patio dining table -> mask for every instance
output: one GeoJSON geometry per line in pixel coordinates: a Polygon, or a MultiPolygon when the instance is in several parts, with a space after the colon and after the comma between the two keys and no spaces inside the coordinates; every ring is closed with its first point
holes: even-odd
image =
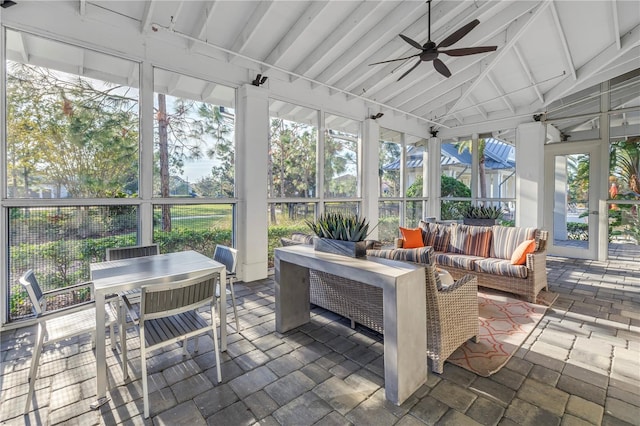
{"type": "MultiPolygon", "coordinates": [[[[226,286],[226,269],[224,265],[206,256],[195,251],[184,251],[172,253],[95,263],[90,264],[91,279],[94,284],[96,307],[96,338],[97,400],[91,404],[92,408],[98,408],[109,400],[106,396],[107,383],[105,337],[105,327],[100,325],[104,323],[105,313],[105,302],[106,296],[119,293],[127,290],[138,289],[145,285],[164,284],[185,279],[194,276],[210,272],[219,272],[221,286],[226,286]]],[[[220,296],[220,351],[226,351],[227,340],[226,329],[226,289],[221,287],[220,296]]]]}

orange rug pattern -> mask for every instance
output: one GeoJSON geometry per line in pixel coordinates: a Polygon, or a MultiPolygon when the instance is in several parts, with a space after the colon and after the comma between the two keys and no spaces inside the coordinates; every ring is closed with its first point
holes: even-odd
{"type": "Polygon", "coordinates": [[[498,371],[506,363],[532,332],[543,317],[546,310],[555,300],[556,295],[543,295],[538,301],[544,300],[545,305],[530,303],[507,296],[503,294],[484,291],[478,291],[479,305],[479,342],[467,341],[450,356],[447,361],[480,375],[486,377],[498,371]]]}

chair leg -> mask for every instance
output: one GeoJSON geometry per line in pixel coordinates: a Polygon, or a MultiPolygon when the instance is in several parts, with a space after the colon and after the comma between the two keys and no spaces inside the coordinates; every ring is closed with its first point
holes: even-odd
{"type": "Polygon", "coordinates": [[[149,418],[149,399],[148,390],[147,367],[147,362],[146,357],[144,329],[141,326],[140,331],[141,360],[142,379],[143,389],[143,400],[144,414],[144,418],[149,418]]]}
{"type": "Polygon", "coordinates": [[[120,336],[121,355],[122,359],[123,378],[126,380],[129,377],[128,372],[128,359],[126,337],[127,330],[126,323],[126,310],[124,304],[120,298],[118,308],[120,328],[119,332],[120,336]]]}
{"type": "Polygon", "coordinates": [[[212,303],[211,305],[212,331],[214,346],[216,364],[216,368],[218,383],[221,383],[222,379],[221,375],[220,354],[218,339],[217,332],[217,325],[215,320],[216,316],[215,308],[215,304],[212,303]]]}
{"type": "Polygon", "coordinates": [[[236,332],[240,332],[239,320],[237,311],[237,307],[235,293],[234,289],[233,280],[230,280],[230,288],[231,292],[232,304],[234,315],[236,326],[236,332]]]}
{"type": "Polygon", "coordinates": [[[34,390],[37,373],[37,369],[39,364],[39,360],[42,350],[44,338],[44,329],[40,324],[38,327],[38,333],[37,342],[32,355],[32,359],[28,378],[29,384],[29,388],[28,390],[24,413],[25,415],[29,413],[33,394],[34,390]]]}

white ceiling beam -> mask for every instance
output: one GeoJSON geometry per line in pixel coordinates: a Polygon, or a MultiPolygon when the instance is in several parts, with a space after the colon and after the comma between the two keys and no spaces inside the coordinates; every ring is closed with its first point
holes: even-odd
{"type": "Polygon", "coordinates": [[[17,32],[18,35],[17,40],[17,45],[15,46],[19,52],[21,58],[24,64],[29,64],[30,56],[28,52],[27,40],[24,32],[17,32]]]}
{"type": "Polygon", "coordinates": [[[502,87],[497,83],[493,76],[491,72],[487,73],[487,78],[495,90],[507,107],[512,113],[515,113],[515,108],[504,91],[502,87]]]}
{"type": "MultiPolygon", "coordinates": [[[[266,0],[258,2],[247,22],[236,37],[230,49],[233,52],[241,53],[254,35],[270,9],[273,6],[274,2],[270,0],[266,0]]],[[[234,55],[229,55],[229,62],[233,62],[237,56],[234,55]]]]}
{"type": "Polygon", "coordinates": [[[516,42],[513,46],[514,52],[523,70],[534,90],[537,96],[539,101],[544,105],[544,98],[538,87],[536,82],[534,79],[529,67],[518,46],[516,42]]]}
{"type": "MultiPolygon", "coordinates": [[[[640,25],[636,25],[633,29],[627,32],[621,39],[621,46],[619,50],[614,42],[587,62],[576,71],[577,77],[576,81],[566,78],[545,93],[545,106],[561,98],[568,93],[576,90],[578,86],[582,86],[582,83],[598,73],[615,62],[619,62],[622,57],[629,52],[640,45],[640,25]]],[[[635,66],[637,69],[637,56],[634,60],[633,55],[630,59],[635,62],[635,66]]]]}
{"type": "Polygon", "coordinates": [[[567,62],[566,64],[569,72],[572,75],[574,82],[577,78],[575,68],[566,37],[564,33],[563,27],[560,21],[556,6],[554,1],[551,1],[550,10],[551,10],[554,23],[559,36],[559,40],[561,43],[564,55],[567,62]]]}
{"type": "MultiPolygon", "coordinates": [[[[195,38],[202,40],[206,40],[207,31],[208,27],[213,16],[215,16],[215,9],[220,3],[216,1],[211,1],[205,3],[198,17],[198,20],[194,28],[192,33],[195,38]]],[[[189,40],[188,45],[189,50],[193,50],[194,46],[196,42],[193,40],[189,40]]]]}
{"type": "Polygon", "coordinates": [[[350,72],[369,57],[378,47],[380,40],[389,40],[405,29],[414,19],[413,15],[418,10],[424,7],[424,3],[411,1],[397,4],[395,8],[391,11],[382,24],[374,26],[370,31],[351,46],[351,48],[337,59],[314,78],[332,85],[338,80],[350,72]]]}
{"type": "Polygon", "coordinates": [[[460,104],[477,86],[485,77],[500,61],[509,51],[513,47],[520,37],[524,34],[526,30],[546,8],[549,3],[545,2],[537,6],[537,10],[532,11],[528,16],[526,15],[514,23],[513,22],[513,27],[507,27],[507,38],[508,40],[504,47],[488,57],[490,61],[484,69],[462,96],[458,102],[456,102],[448,112],[448,115],[456,110],[460,104]],[[512,34],[508,34],[510,29],[513,30],[512,34]]]}
{"type": "Polygon", "coordinates": [[[178,87],[181,78],[181,74],[176,73],[172,73],[170,80],[167,87],[167,94],[169,95],[173,95],[178,87]]]}
{"type": "MultiPolygon", "coordinates": [[[[450,57],[446,58],[446,63],[453,71],[453,76],[448,79],[444,78],[431,67],[425,72],[412,72],[400,82],[395,82],[396,78],[392,77],[394,83],[389,83],[384,87],[373,94],[367,88],[367,97],[373,96],[381,102],[389,103],[397,107],[414,99],[427,101],[432,98],[432,90],[443,85],[459,86],[461,82],[457,81],[459,75],[470,67],[474,67],[474,74],[467,79],[473,78],[477,73],[476,64],[484,59],[486,54],[454,58],[450,57]]],[[[508,7],[499,12],[472,31],[475,38],[475,44],[496,43],[499,52],[507,42],[501,34],[511,24],[532,10],[538,3],[522,2],[510,3],[508,7]]],[[[413,102],[412,108],[416,108],[424,103],[417,105],[413,102]]],[[[494,3],[507,4],[502,2],[492,2],[494,3]]]]}
{"type": "Polygon", "coordinates": [[[438,110],[451,104],[457,100],[471,83],[471,81],[466,81],[459,86],[440,94],[432,101],[427,104],[424,104],[410,111],[416,115],[423,116],[430,116],[435,120],[436,117],[444,114],[446,110],[438,111],[438,110]]]}
{"type": "Polygon", "coordinates": [[[141,21],[140,28],[140,33],[143,33],[147,32],[152,22],[153,13],[155,6],[154,0],[146,0],[145,3],[144,10],[141,21]]]}
{"type": "Polygon", "coordinates": [[[217,85],[214,83],[210,83],[210,82],[206,84],[204,89],[203,90],[200,95],[201,100],[204,101],[212,94],[217,85]]]}
{"type": "Polygon", "coordinates": [[[618,51],[621,47],[620,32],[619,18],[617,0],[611,1],[612,10],[614,37],[618,51]]]}
{"type": "Polygon", "coordinates": [[[80,16],[84,16],[86,13],[86,0],[79,0],[79,12],[80,16]]]}
{"type": "Polygon", "coordinates": [[[294,73],[305,76],[307,72],[313,73],[316,68],[332,53],[341,42],[349,37],[347,36],[361,26],[366,24],[377,12],[384,12],[389,8],[393,7],[393,3],[381,1],[382,2],[363,2],[348,16],[339,23],[331,32],[318,46],[311,50],[309,55],[295,68],[294,73]]]}
{"type": "Polygon", "coordinates": [[[477,100],[473,94],[469,93],[468,98],[471,103],[478,112],[482,115],[485,120],[489,118],[488,117],[487,113],[482,106],[479,105],[477,100]]]}
{"type": "MultiPolygon", "coordinates": [[[[324,9],[330,4],[330,0],[325,0],[326,1],[313,2],[308,6],[291,27],[287,30],[285,34],[267,56],[263,61],[269,64],[276,65],[289,50],[292,46],[302,35],[308,28],[319,16],[323,9],[324,9]]],[[[266,69],[262,72],[268,72],[269,69],[266,69]]]]}

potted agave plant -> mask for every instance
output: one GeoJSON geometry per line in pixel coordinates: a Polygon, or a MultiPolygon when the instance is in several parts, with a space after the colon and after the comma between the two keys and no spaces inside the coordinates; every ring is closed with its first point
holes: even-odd
{"type": "Polygon", "coordinates": [[[339,213],[324,213],[314,221],[305,221],[316,236],[314,239],[314,250],[344,255],[352,257],[362,257],[366,255],[366,246],[365,239],[368,233],[369,225],[366,219],[354,215],[339,213]]]}
{"type": "Polygon", "coordinates": [[[496,207],[470,206],[465,212],[463,222],[466,225],[487,226],[491,226],[497,224],[499,219],[502,217],[502,212],[500,208],[496,207]]]}

